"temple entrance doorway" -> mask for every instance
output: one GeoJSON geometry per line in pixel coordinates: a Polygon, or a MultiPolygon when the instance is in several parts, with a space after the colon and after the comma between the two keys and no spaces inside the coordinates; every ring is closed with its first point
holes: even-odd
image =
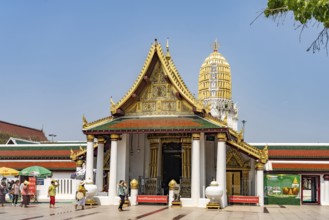
{"type": "Polygon", "coordinates": [[[180,179],[182,175],[182,144],[177,142],[171,142],[167,143],[163,143],[162,148],[162,187],[164,191],[164,195],[168,195],[169,191],[168,183],[173,179],[178,183],[180,182],[180,179]]]}
{"type": "Polygon", "coordinates": [[[241,171],[227,171],[226,174],[226,182],[227,192],[227,196],[236,195],[241,195],[241,171]]]}
{"type": "Polygon", "coordinates": [[[320,204],[320,180],[319,176],[306,175],[302,175],[302,182],[301,180],[302,186],[302,204],[320,204]]]}

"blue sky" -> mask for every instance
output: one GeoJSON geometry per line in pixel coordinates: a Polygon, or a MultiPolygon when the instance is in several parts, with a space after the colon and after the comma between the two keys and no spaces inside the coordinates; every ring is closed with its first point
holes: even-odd
{"type": "Polygon", "coordinates": [[[250,25],[260,11],[266,7],[266,1],[251,0],[247,1],[173,1],[85,1],[81,0],[35,1],[13,1],[0,1],[0,120],[44,130],[47,136],[51,133],[58,135],[54,140],[86,140],[81,131],[83,113],[90,122],[110,115],[110,97],[117,101],[126,94],[140,72],[149,49],[155,38],[164,46],[169,37],[171,55],[180,74],[192,93],[197,94],[197,86],[199,70],[203,61],[212,51],[211,45],[217,37],[220,45],[219,52],[230,62],[232,78],[233,100],[239,105],[239,118],[246,121],[245,139],[249,142],[329,142],[328,89],[329,58],[324,50],[315,54],[305,51],[320,30],[317,26],[306,30],[300,35],[300,31],[295,29],[291,15],[286,16],[285,22],[278,23],[262,16],[250,25]]]}

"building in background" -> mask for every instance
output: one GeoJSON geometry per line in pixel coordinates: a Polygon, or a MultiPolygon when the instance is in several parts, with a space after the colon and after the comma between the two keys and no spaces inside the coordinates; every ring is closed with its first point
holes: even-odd
{"type": "Polygon", "coordinates": [[[11,137],[18,138],[30,141],[35,141],[39,142],[48,141],[42,129],[40,130],[24,126],[18,125],[11,123],[3,121],[0,121],[0,144],[5,144],[11,137]]]}

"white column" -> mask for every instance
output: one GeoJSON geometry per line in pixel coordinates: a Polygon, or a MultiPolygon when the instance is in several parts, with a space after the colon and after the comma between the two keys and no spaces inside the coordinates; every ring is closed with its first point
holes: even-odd
{"type": "Polygon", "coordinates": [[[329,176],[328,174],[324,174],[326,175],[323,175],[324,183],[324,197],[323,201],[324,199],[323,203],[325,203],[322,205],[329,205],[329,176]]]}
{"type": "Polygon", "coordinates": [[[112,205],[116,204],[115,202],[115,198],[117,194],[117,150],[119,135],[113,134],[111,136],[111,145],[110,172],[109,192],[110,205],[112,205]]]}
{"type": "Polygon", "coordinates": [[[86,172],[85,179],[86,181],[90,181],[90,179],[93,183],[93,166],[94,152],[93,154],[94,148],[94,136],[92,135],[87,135],[87,144],[86,161],[86,172]]]}
{"type": "Polygon", "coordinates": [[[97,140],[98,140],[97,157],[97,163],[96,180],[96,184],[99,192],[103,191],[103,180],[104,156],[104,138],[102,137],[98,137],[97,140]]]}
{"type": "Polygon", "coordinates": [[[206,170],[205,165],[206,167],[205,156],[205,138],[206,138],[204,133],[201,133],[200,138],[200,184],[201,198],[205,198],[205,187],[207,187],[206,180],[206,170]]]}
{"type": "Polygon", "coordinates": [[[217,165],[216,176],[216,180],[218,183],[223,189],[223,194],[221,200],[221,207],[223,208],[227,206],[227,198],[226,179],[226,134],[222,133],[218,133],[217,138],[218,142],[217,147],[217,165]]]}
{"type": "Polygon", "coordinates": [[[257,183],[256,188],[257,188],[256,191],[257,195],[259,198],[259,206],[264,206],[264,174],[263,170],[264,168],[264,164],[260,163],[257,163],[256,166],[257,183]]]}
{"type": "Polygon", "coordinates": [[[191,198],[193,206],[198,206],[200,195],[200,134],[193,134],[192,137],[193,141],[192,142],[192,159],[191,164],[192,166],[191,171],[192,169],[191,176],[191,198]]]}

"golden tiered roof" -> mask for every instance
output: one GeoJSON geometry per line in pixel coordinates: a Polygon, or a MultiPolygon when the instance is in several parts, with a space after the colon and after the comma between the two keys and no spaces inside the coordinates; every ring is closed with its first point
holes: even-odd
{"type": "Polygon", "coordinates": [[[222,55],[218,51],[218,45],[217,41],[215,41],[212,53],[206,58],[201,66],[199,75],[198,92],[198,99],[202,101],[206,99],[215,98],[220,98],[224,99],[231,100],[232,96],[231,84],[231,80],[230,65],[222,55]]]}

